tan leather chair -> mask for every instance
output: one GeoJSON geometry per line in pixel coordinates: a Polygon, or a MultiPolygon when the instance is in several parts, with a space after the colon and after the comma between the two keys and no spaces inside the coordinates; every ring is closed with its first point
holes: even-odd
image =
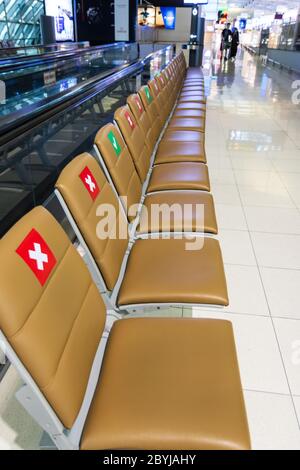
{"type": "Polygon", "coordinates": [[[170,139],[163,139],[159,145],[156,156],[155,164],[160,165],[158,164],[181,162],[195,162],[206,163],[205,140],[200,141],[198,140],[194,142],[193,141],[189,142],[176,141],[176,134],[172,134],[168,133],[167,136],[170,139]],[[173,136],[174,140],[171,140],[173,136]]]}
{"type": "Polygon", "coordinates": [[[188,118],[189,119],[201,119],[200,127],[205,130],[205,123],[206,113],[205,109],[189,109],[179,108],[178,110],[177,106],[174,112],[173,117],[173,118],[177,118],[184,119],[188,118]]]}
{"type": "MultiPolygon", "coordinates": [[[[135,242],[131,251],[124,276],[120,288],[116,285],[123,263],[127,248],[127,241],[119,238],[111,240],[99,239],[97,229],[101,223],[101,205],[109,203],[118,216],[118,226],[124,233],[124,227],[127,223],[124,213],[120,211],[118,202],[102,171],[97,163],[92,157],[86,154],[72,161],[62,172],[56,184],[56,188],[69,211],[72,217],[71,223],[75,223],[82,238],[87,245],[106,285],[107,291],[112,291],[116,298],[116,307],[127,311],[129,305],[190,304],[210,304],[223,306],[229,304],[221,252],[218,241],[212,238],[202,239],[203,246],[202,250],[186,251],[188,239],[140,239],[135,242]],[[88,168],[90,178],[99,189],[99,193],[94,200],[91,196],[89,188],[84,184],[79,176],[88,168]]],[[[116,227],[112,220],[112,231],[116,227]]]]}
{"type": "Polygon", "coordinates": [[[151,160],[153,149],[150,149],[149,145],[146,145],[144,134],[133,114],[128,106],[124,106],[117,109],[115,113],[114,118],[122,134],[133,160],[142,184],[146,181],[147,176],[151,166],[151,160]]]}
{"type": "Polygon", "coordinates": [[[205,90],[204,86],[202,86],[198,84],[190,85],[192,84],[184,84],[182,88],[181,93],[186,93],[186,92],[190,93],[191,92],[203,95],[205,94],[205,90]]]}
{"type": "MultiPolygon", "coordinates": [[[[180,109],[176,109],[174,114],[168,126],[168,130],[198,130],[204,133],[205,127],[205,113],[204,115],[205,105],[202,109],[196,109],[192,106],[189,106],[189,109],[185,110],[184,108],[180,109]]],[[[166,112],[165,108],[166,104],[169,111],[172,109],[177,98],[177,93],[175,89],[176,98],[172,99],[172,107],[168,106],[169,98],[169,91],[167,88],[167,83],[170,84],[165,77],[164,71],[163,73],[156,77],[156,85],[155,80],[151,80],[148,84],[153,97],[156,102],[157,108],[159,110],[162,121],[166,121],[166,112]]],[[[189,96],[191,96],[190,92],[194,89],[189,87],[187,89],[183,88],[181,99],[186,98],[185,91],[189,92],[189,96]]],[[[195,99],[199,99],[199,93],[195,93],[195,99]]],[[[195,91],[200,92],[200,88],[197,87],[195,91]]],[[[203,91],[201,96],[205,99],[204,93],[203,91]]],[[[204,99],[202,103],[196,103],[199,104],[204,104],[204,99]]],[[[186,104],[184,102],[180,104],[186,104]]]]}
{"type": "MultiPolygon", "coordinates": [[[[165,83],[163,75],[161,75],[159,80],[154,79],[149,81],[148,85],[154,100],[156,103],[159,114],[162,122],[165,123],[169,117],[170,109],[167,96],[169,88],[165,87],[165,83]]],[[[182,115],[174,115],[168,125],[168,129],[173,130],[199,130],[204,132],[205,128],[205,116],[186,116],[184,111],[182,115]]],[[[184,96],[182,92],[182,96],[184,96]]]]}
{"type": "Polygon", "coordinates": [[[148,86],[142,86],[138,92],[141,99],[144,107],[148,115],[151,122],[151,125],[153,129],[153,133],[156,143],[163,129],[164,124],[161,119],[156,103],[152,94],[148,86]]]}
{"type": "Polygon", "coordinates": [[[183,89],[191,90],[196,91],[201,91],[203,92],[205,88],[205,84],[204,80],[198,81],[187,80],[189,79],[185,80],[184,80],[182,88],[183,89]]]}
{"type": "MultiPolygon", "coordinates": [[[[156,79],[153,79],[148,82],[148,86],[152,96],[157,106],[158,111],[162,122],[164,124],[166,123],[169,117],[170,113],[170,106],[169,101],[165,94],[165,88],[161,85],[161,81],[157,81],[156,79]]],[[[163,78],[162,74],[160,80],[163,78]]]]}
{"type": "Polygon", "coordinates": [[[171,130],[193,130],[198,131],[205,132],[205,116],[195,117],[184,116],[187,112],[182,112],[183,116],[182,116],[175,115],[170,121],[168,125],[168,129],[171,130]]]}
{"type": "Polygon", "coordinates": [[[200,111],[200,112],[205,114],[206,112],[206,103],[194,102],[189,101],[191,102],[186,102],[178,103],[176,106],[176,111],[187,110],[191,110],[200,111]]]}
{"type": "Polygon", "coordinates": [[[197,92],[183,92],[179,97],[178,101],[179,103],[190,102],[197,102],[205,104],[206,102],[206,98],[204,94],[205,93],[197,92]]]}
{"type": "Polygon", "coordinates": [[[172,111],[176,102],[179,91],[180,85],[179,78],[177,81],[175,76],[174,76],[169,68],[166,68],[158,75],[155,78],[158,84],[160,90],[163,95],[164,99],[167,103],[168,111],[168,118],[172,111]]]}
{"type": "Polygon", "coordinates": [[[190,142],[199,142],[203,144],[204,146],[205,140],[205,133],[199,131],[191,130],[175,130],[167,129],[163,136],[161,142],[179,142],[186,143],[187,146],[190,142]]]}
{"type": "Polygon", "coordinates": [[[203,79],[203,73],[201,69],[193,68],[188,68],[187,70],[186,77],[190,79],[203,79]]]}
{"type": "Polygon", "coordinates": [[[60,449],[102,450],[107,449],[250,449],[250,440],[231,323],[220,320],[192,319],[141,318],[118,320],[108,328],[105,305],[83,261],[53,216],[42,207],[37,207],[18,222],[0,241],[1,270],[0,275],[0,334],[10,359],[27,385],[24,404],[60,449]]]}
{"type": "MultiPolygon", "coordinates": [[[[188,162],[182,162],[166,163],[162,165],[155,165],[153,169],[148,187],[148,192],[162,191],[167,190],[197,190],[210,191],[210,184],[207,166],[203,163],[186,161],[188,162]]],[[[146,181],[147,173],[146,168],[149,168],[149,163],[151,155],[145,141],[144,133],[135,119],[128,105],[117,109],[115,113],[115,119],[121,131],[134,162],[142,183],[146,181]],[[144,171],[141,170],[141,162],[144,162],[145,167],[144,171]]]]}
{"type": "MultiPolygon", "coordinates": [[[[129,213],[128,209],[139,204],[142,198],[142,183],[131,156],[127,147],[118,129],[112,124],[108,124],[99,130],[95,138],[95,145],[99,152],[98,155],[102,167],[107,170],[107,177],[108,175],[119,196],[123,207],[126,212],[129,221],[131,222],[136,218],[138,209],[129,213]],[[120,148],[120,154],[116,153],[115,149],[109,136],[114,136],[120,148]]],[[[144,162],[139,162],[142,171],[147,175],[147,169],[144,168],[144,162]]]]}
{"type": "MultiPolygon", "coordinates": [[[[164,123],[162,123],[156,103],[148,86],[143,86],[139,91],[139,95],[141,98],[142,102],[150,121],[152,130],[151,131],[152,135],[150,140],[157,142],[162,131],[164,123]]],[[[177,130],[167,129],[163,136],[162,140],[167,141],[174,141],[185,142],[196,141],[203,142],[203,132],[199,131],[190,130],[186,130],[181,133],[177,133],[177,130]],[[175,133],[176,141],[174,138],[173,131],[175,133]]]]}
{"type": "Polygon", "coordinates": [[[154,166],[153,169],[148,187],[148,193],[152,192],[168,190],[193,190],[210,191],[210,184],[208,170],[207,166],[203,163],[186,161],[186,162],[166,163],[154,166]]]}
{"type": "MultiPolygon", "coordinates": [[[[203,133],[202,136],[202,140],[199,140],[200,133],[197,133],[197,142],[177,141],[173,141],[170,139],[163,139],[158,148],[155,159],[155,164],[170,163],[185,161],[192,161],[206,163],[205,145],[203,133]]],[[[153,151],[156,142],[149,117],[145,110],[138,94],[134,94],[127,97],[127,102],[135,119],[144,133],[146,145],[153,151]]],[[[183,110],[182,111],[190,112],[190,110],[183,110]]],[[[201,112],[200,109],[195,112],[201,112]]],[[[182,110],[178,110],[179,113],[182,110]]]]}
{"type": "Polygon", "coordinates": [[[111,178],[113,184],[121,200],[130,222],[134,220],[138,213],[134,210],[128,211],[135,204],[137,208],[142,201],[144,205],[141,215],[141,222],[138,227],[137,234],[169,232],[182,232],[184,226],[186,231],[193,232],[201,232],[217,234],[218,232],[215,210],[212,195],[201,191],[162,191],[158,193],[146,195],[145,199],[142,200],[142,184],[139,177],[129,152],[117,128],[112,124],[106,124],[97,134],[95,140],[95,144],[99,152],[100,161],[102,166],[106,168],[111,178]],[[171,219],[171,225],[169,225],[163,220],[145,219],[144,214],[152,214],[151,208],[154,205],[167,205],[171,208],[175,204],[181,206],[181,211],[171,219]],[[115,152],[107,136],[112,132],[120,143],[122,150],[119,157],[116,157],[115,152]],[[197,220],[196,208],[201,205],[205,207],[203,217],[197,220]],[[193,212],[186,214],[185,212],[187,205],[191,205],[193,212]],[[181,214],[185,214],[183,221],[181,214]]]}
{"type": "Polygon", "coordinates": [[[157,142],[156,131],[152,126],[152,122],[150,119],[149,115],[146,111],[139,95],[137,93],[130,95],[127,99],[127,103],[135,119],[139,124],[140,127],[144,133],[145,137],[145,142],[151,152],[153,152],[155,146],[157,142]]]}

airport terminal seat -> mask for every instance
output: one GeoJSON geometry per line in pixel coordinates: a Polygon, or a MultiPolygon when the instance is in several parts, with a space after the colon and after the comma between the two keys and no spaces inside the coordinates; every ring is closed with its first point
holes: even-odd
{"type": "Polygon", "coordinates": [[[114,325],[99,382],[82,437],[81,448],[96,450],[100,448],[125,449],[224,449],[248,449],[250,446],[239,379],[231,324],[226,322],[210,320],[195,321],[188,319],[146,319],[120,321],[114,325]]]}
{"type": "Polygon", "coordinates": [[[153,170],[148,188],[148,193],[164,190],[172,190],[176,189],[181,190],[197,190],[210,191],[210,184],[209,180],[208,169],[206,165],[198,162],[178,162],[174,163],[166,163],[162,165],[156,165],[153,170]]]}
{"type": "Polygon", "coordinates": [[[183,117],[176,115],[175,116],[174,115],[169,123],[168,127],[171,131],[172,129],[177,130],[195,130],[195,131],[199,130],[204,132],[205,128],[205,119],[202,117],[191,117],[185,116],[183,117]]]}
{"type": "Polygon", "coordinates": [[[134,210],[128,214],[128,209],[135,204],[137,205],[143,202],[144,207],[140,215],[140,223],[138,226],[138,234],[152,233],[171,232],[175,231],[182,232],[184,226],[185,231],[196,232],[205,232],[215,234],[218,232],[216,217],[213,199],[212,195],[207,192],[190,190],[191,191],[176,190],[162,191],[152,194],[148,194],[148,189],[146,189],[145,199],[142,199],[142,183],[138,176],[136,169],[128,149],[118,129],[112,124],[108,124],[102,128],[98,132],[95,139],[95,144],[99,153],[100,162],[102,166],[109,175],[120,200],[124,202],[124,196],[127,197],[127,207],[123,207],[127,212],[128,219],[131,223],[138,214],[134,210]],[[162,218],[158,221],[152,217],[148,219],[144,217],[144,213],[151,215],[151,209],[154,204],[159,205],[167,205],[171,208],[175,204],[180,205],[181,209],[178,214],[174,213],[169,226],[162,218]],[[112,131],[120,144],[121,152],[118,158],[116,155],[108,137],[112,131]],[[197,206],[203,206],[203,217],[197,213],[197,206]],[[187,213],[186,209],[188,204],[191,206],[191,212],[187,213]],[[184,221],[181,215],[184,214],[184,221]]]}
{"type": "Polygon", "coordinates": [[[187,110],[191,110],[200,111],[205,114],[206,112],[206,104],[204,103],[200,103],[195,101],[192,101],[188,102],[182,102],[177,104],[175,113],[178,111],[187,110]]]}
{"type": "MultiPolygon", "coordinates": [[[[188,137],[184,139],[184,132],[171,132],[169,139],[162,139],[161,143],[159,144],[155,159],[156,164],[177,162],[184,161],[198,161],[206,164],[206,159],[204,143],[204,135],[197,132],[195,141],[189,141],[188,140],[190,133],[188,131],[188,137]],[[188,141],[188,145],[185,143],[188,141]]],[[[152,137],[154,133],[152,129],[152,126],[150,118],[144,107],[138,94],[134,94],[127,97],[127,102],[132,113],[136,121],[144,133],[145,141],[152,152],[157,142],[157,140],[152,137]]],[[[200,107],[198,111],[202,112],[200,107]]]]}
{"type": "Polygon", "coordinates": [[[54,217],[45,208],[37,207],[20,220],[0,241],[0,254],[3,268],[0,272],[0,328],[3,340],[9,348],[10,358],[33,393],[31,407],[32,411],[37,401],[44,410],[44,428],[61,449],[105,450],[122,449],[228,449],[241,450],[250,448],[250,440],[231,323],[223,320],[143,318],[117,320],[108,334],[106,328],[107,317],[105,305],[82,259],[54,217]],[[56,432],[52,427],[47,428],[45,416],[55,417],[56,432]]]}
{"type": "Polygon", "coordinates": [[[127,230],[128,222],[112,189],[95,159],[87,154],[83,154],[70,162],[62,172],[56,184],[56,189],[64,202],[74,221],[81,236],[85,241],[94,259],[105,284],[106,291],[116,293],[116,307],[121,310],[128,310],[130,306],[143,305],[179,304],[216,305],[224,306],[228,305],[228,295],[221,251],[218,240],[202,237],[198,240],[202,244],[196,249],[188,249],[187,244],[192,241],[184,236],[179,240],[173,238],[165,239],[136,239],[126,262],[126,252],[128,247],[127,230]],[[98,236],[98,224],[102,222],[98,209],[101,205],[109,204],[116,216],[110,229],[115,231],[116,236],[108,239],[103,239],[98,236]],[[95,197],[91,193],[80,177],[84,172],[88,173],[96,188],[95,197]],[[121,271],[125,260],[126,268],[124,276],[121,271]],[[116,286],[121,275],[122,279],[121,285],[116,286]],[[119,236],[120,230],[124,238],[119,236]]]}
{"type": "MultiPolygon", "coordinates": [[[[188,190],[191,189],[210,191],[210,184],[207,166],[199,161],[193,162],[185,162],[175,161],[177,162],[167,163],[160,165],[155,164],[148,187],[148,192],[178,189],[188,190]]],[[[136,121],[128,106],[118,108],[115,114],[115,119],[120,129],[135,163],[142,183],[145,182],[148,172],[152,153],[146,145],[143,132],[136,121]],[[145,163],[147,170],[140,171],[141,161],[145,163]]]]}
{"type": "MultiPolygon", "coordinates": [[[[148,114],[150,119],[151,125],[156,130],[156,134],[155,138],[157,143],[157,141],[163,129],[163,123],[161,118],[159,114],[159,110],[157,106],[156,102],[151,93],[149,87],[145,86],[140,88],[139,92],[138,92],[140,96],[145,109],[148,114]],[[148,98],[150,95],[150,100],[148,98]]],[[[176,136],[176,142],[177,141],[189,142],[196,140],[202,142],[203,140],[203,132],[190,129],[186,129],[180,133],[175,129],[172,130],[167,128],[162,138],[162,141],[174,141],[175,139],[172,135],[176,136]]]]}

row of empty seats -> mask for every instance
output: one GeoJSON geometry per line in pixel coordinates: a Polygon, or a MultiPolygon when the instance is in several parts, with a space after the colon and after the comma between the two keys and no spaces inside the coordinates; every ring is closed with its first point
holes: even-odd
{"type": "Polygon", "coordinates": [[[228,297],[220,245],[212,235],[218,233],[205,156],[205,124],[206,102],[201,69],[186,69],[184,57],[180,53],[165,70],[137,93],[128,97],[128,105],[117,110],[114,123],[101,128],[95,139],[95,157],[87,153],[77,157],[63,170],[56,184],[56,194],[87,255],[89,270],[59,224],[47,210],[38,206],[17,223],[0,242],[0,254],[3,266],[0,276],[1,305],[0,312],[0,338],[6,346],[8,358],[15,364],[27,385],[19,393],[19,399],[61,449],[250,449],[250,440],[231,323],[222,320],[167,318],[127,318],[126,312],[134,308],[168,305],[228,305],[228,297]],[[204,206],[204,217],[199,221],[193,209],[185,216],[184,228],[202,242],[200,250],[187,250],[188,239],[180,221],[174,217],[169,225],[160,220],[154,222],[144,216],[147,207],[151,209],[153,204],[204,206]],[[114,210],[113,222],[105,238],[98,232],[104,206],[114,210]]]}
{"type": "Polygon", "coordinates": [[[118,109],[115,115],[115,124],[109,124],[96,133],[95,148],[102,167],[88,154],[81,155],[72,161],[63,171],[56,185],[57,194],[79,238],[85,242],[98,271],[101,292],[111,292],[112,307],[124,310],[141,305],[159,306],[163,304],[208,304],[222,306],[228,305],[228,296],[219,241],[210,237],[203,237],[203,233],[217,233],[217,224],[212,196],[209,192],[210,186],[204,146],[205,110],[205,99],[203,77],[197,80],[187,79],[182,90],[183,66],[170,66],[147,86],[142,87],[138,94],[129,96],[128,105],[118,109]],[[137,218],[136,240],[127,259],[128,238],[99,240],[96,228],[98,223],[97,206],[110,203],[118,214],[117,233],[121,224],[131,223],[137,218]],[[182,232],[184,226],[185,231],[201,234],[202,250],[186,251],[187,238],[150,240],[138,236],[142,234],[168,232],[182,232]],[[179,220],[175,216],[165,224],[163,219],[150,220],[142,215],[149,214],[154,204],[171,207],[175,204],[180,205],[179,220]],[[192,108],[194,104],[202,106],[202,110],[179,110],[186,113],[194,112],[195,118],[177,117],[178,107],[185,103],[192,108]],[[90,192],[78,176],[83,174],[97,187],[91,197],[90,192]],[[203,218],[197,218],[197,207],[203,207],[203,218]],[[180,95],[173,114],[172,113],[179,91],[180,95]],[[126,263],[125,276],[121,269],[126,263]],[[137,208],[129,213],[128,208],[137,208]],[[188,205],[192,209],[186,214],[188,205]],[[163,130],[163,138],[158,141],[163,130]],[[138,209],[140,202],[143,208],[138,209]],[[126,205],[122,204],[126,197],[126,205]]]}

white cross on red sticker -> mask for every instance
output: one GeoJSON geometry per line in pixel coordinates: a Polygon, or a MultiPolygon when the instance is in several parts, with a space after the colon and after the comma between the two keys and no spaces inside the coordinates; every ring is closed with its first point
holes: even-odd
{"type": "Polygon", "coordinates": [[[133,129],[135,128],[135,124],[133,119],[129,113],[130,112],[126,112],[125,115],[126,118],[132,130],[133,129]]]}
{"type": "Polygon", "coordinates": [[[36,230],[32,229],[31,231],[20,245],[16,251],[16,252],[23,260],[28,266],[34,274],[42,286],[46,283],[53,269],[56,264],[56,259],[46,242],[36,230]]]}
{"type": "Polygon", "coordinates": [[[79,176],[90,195],[94,201],[97,197],[100,191],[99,187],[92,173],[87,166],[85,168],[79,176]]]}
{"type": "Polygon", "coordinates": [[[138,97],[136,99],[136,103],[139,110],[142,115],[143,112],[143,108],[141,103],[138,97]]]}

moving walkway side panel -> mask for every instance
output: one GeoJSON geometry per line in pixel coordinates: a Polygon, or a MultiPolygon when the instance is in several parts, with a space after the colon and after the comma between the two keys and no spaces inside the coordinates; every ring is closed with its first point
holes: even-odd
{"type": "MultiPolygon", "coordinates": [[[[52,99],[45,99],[38,105],[32,104],[22,111],[0,120],[0,237],[4,234],[18,219],[36,205],[45,204],[58,218],[61,222],[57,207],[53,200],[53,194],[54,184],[65,165],[75,156],[81,153],[92,149],[95,135],[101,126],[112,121],[116,109],[125,104],[128,95],[136,91],[137,84],[142,76],[142,84],[146,83],[150,77],[151,63],[159,53],[163,59],[170,56],[163,50],[131,65],[119,67],[118,71],[102,79],[92,78],[52,99]]],[[[161,61],[163,68],[166,64],[166,60],[161,61]]]]}

